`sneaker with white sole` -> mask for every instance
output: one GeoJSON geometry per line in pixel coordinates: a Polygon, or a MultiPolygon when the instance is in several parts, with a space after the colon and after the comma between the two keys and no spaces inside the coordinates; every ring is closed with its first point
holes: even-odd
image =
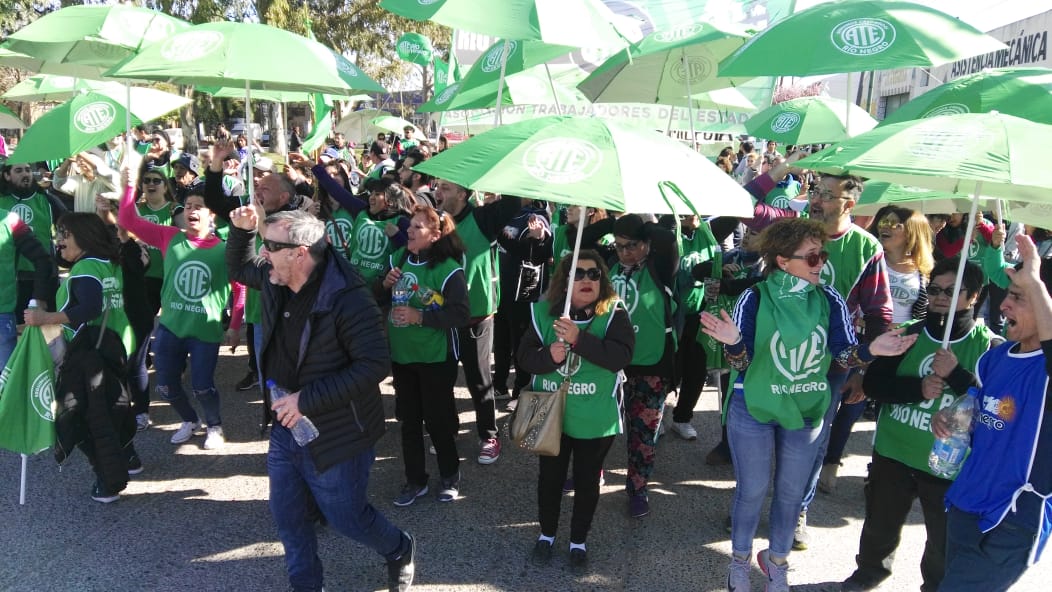
{"type": "Polygon", "coordinates": [[[751,567],[749,558],[741,559],[732,555],[732,561],[729,567],[727,579],[727,588],[728,592],[750,592],[751,589],[750,576],[751,567]]]}
{"type": "Polygon", "coordinates": [[[127,463],[127,472],[129,476],[141,474],[145,470],[138,454],[134,452],[129,456],[127,463]]]}
{"type": "Polygon", "coordinates": [[[499,438],[492,438],[480,441],[480,451],[477,460],[479,464],[487,465],[495,463],[499,459],[501,452],[501,444],[499,438]]]}
{"type": "Polygon", "coordinates": [[[778,564],[771,561],[769,554],[769,550],[762,550],[757,555],[757,561],[761,570],[768,580],[765,587],[765,592],[790,592],[790,588],[787,577],[789,568],[788,563],[778,564]]]}
{"type": "Polygon", "coordinates": [[[794,530],[794,536],[792,549],[798,551],[803,551],[808,549],[811,538],[808,530],[807,521],[807,510],[802,510],[799,515],[796,526],[794,530]]]}
{"type": "Polygon", "coordinates": [[[207,429],[207,433],[203,448],[206,450],[217,450],[223,448],[225,445],[225,437],[221,426],[209,426],[207,429]]]}
{"type": "Polygon", "coordinates": [[[92,487],[91,498],[95,501],[101,503],[108,504],[119,500],[119,494],[105,491],[100,483],[97,480],[92,487]]]}
{"type": "Polygon", "coordinates": [[[671,427],[674,433],[681,438],[690,441],[697,440],[698,434],[695,428],[688,422],[672,422],[671,427]]]}
{"type": "Polygon", "coordinates": [[[173,444],[180,444],[189,440],[201,427],[198,422],[183,422],[171,437],[170,442],[173,444]]]}
{"type": "Polygon", "coordinates": [[[459,486],[461,475],[459,471],[456,474],[448,478],[441,478],[441,486],[436,497],[437,501],[445,503],[455,501],[459,496],[459,486]]]}
{"type": "Polygon", "coordinates": [[[150,420],[148,413],[140,413],[135,416],[136,421],[137,431],[143,431],[149,428],[152,423],[150,420]]]}
{"type": "Polygon", "coordinates": [[[395,506],[402,507],[406,507],[413,504],[417,498],[424,496],[429,492],[429,488],[427,484],[421,486],[409,483],[407,483],[393,502],[395,506]]]}

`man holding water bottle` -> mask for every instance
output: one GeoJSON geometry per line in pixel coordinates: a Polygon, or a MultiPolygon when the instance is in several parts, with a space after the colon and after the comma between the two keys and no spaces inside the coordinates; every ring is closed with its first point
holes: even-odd
{"type": "Polygon", "coordinates": [[[323,576],[309,500],[312,496],[331,528],[372,548],[387,560],[390,590],[409,590],[414,575],[414,538],[393,525],[367,501],[369,470],[375,458],[374,445],[384,432],[384,414],[378,387],[391,367],[380,311],[362,279],[328,243],[323,222],[302,211],[281,212],[267,216],[263,234],[263,249],[257,257],[253,248],[260,211],[254,206],[233,209],[226,259],[231,279],[261,291],[262,311],[261,365],[263,376],[291,392],[271,404],[277,423],[272,427],[267,462],[270,485],[270,508],[284,547],[290,584],[295,591],[322,590],[323,576]],[[289,430],[305,415],[316,425],[319,436],[302,448],[289,430]]]}

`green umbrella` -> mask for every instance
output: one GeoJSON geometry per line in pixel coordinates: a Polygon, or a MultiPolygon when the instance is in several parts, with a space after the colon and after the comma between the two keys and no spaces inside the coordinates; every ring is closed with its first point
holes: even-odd
{"type": "Polygon", "coordinates": [[[849,104],[847,108],[854,112],[848,118],[844,101],[828,97],[812,96],[787,100],[762,110],[752,115],[745,123],[745,127],[750,135],[787,144],[804,144],[837,142],[869,130],[878,124],[866,111],[853,104],[849,104]]]}
{"type": "Polygon", "coordinates": [[[950,193],[878,181],[869,181],[864,184],[864,189],[860,198],[852,209],[853,214],[864,216],[875,215],[881,208],[891,205],[903,207],[919,211],[924,214],[946,214],[970,211],[971,200],[965,197],[950,193]]]}
{"type": "Polygon", "coordinates": [[[788,16],[755,36],[721,63],[719,69],[720,76],[752,76],[775,75],[803,76],[891,69],[911,66],[930,67],[977,55],[1006,49],[1003,43],[959,20],[932,8],[914,3],[889,0],[835,0],[822,3],[788,16]]]}
{"type": "MultiPolygon", "coordinates": [[[[271,102],[292,103],[309,102],[313,101],[313,93],[292,91],[253,91],[251,95],[252,99],[271,102]]],[[[198,86],[195,90],[220,98],[245,99],[244,87],[202,87],[198,86]]],[[[338,100],[349,101],[371,101],[373,97],[363,94],[339,95],[324,94],[324,99],[328,104],[338,100]]]]}
{"type": "Polygon", "coordinates": [[[414,169],[473,189],[627,212],[663,212],[692,213],[692,208],[705,214],[751,217],[752,201],[740,186],[705,158],[679,143],[656,132],[587,117],[551,116],[537,118],[503,126],[480,134],[418,165],[414,169]],[[676,200],[666,201],[662,186],[684,195],[691,205],[676,200]],[[654,155],[661,155],[660,166],[639,165],[653,161],[654,155]]]}
{"type": "Polygon", "coordinates": [[[29,77],[13,86],[0,96],[0,98],[9,101],[26,102],[49,101],[64,101],[71,98],[80,91],[88,91],[108,87],[113,87],[124,90],[120,83],[82,79],[73,77],[43,74],[29,77]]]}
{"type": "Polygon", "coordinates": [[[752,111],[758,108],[752,101],[736,88],[724,88],[694,94],[690,96],[694,101],[694,108],[701,109],[729,109],[743,111],[752,111]]]}
{"type": "Polygon", "coordinates": [[[422,132],[411,122],[405,119],[391,115],[381,115],[370,120],[370,125],[375,128],[385,131],[397,134],[401,134],[406,127],[413,127],[418,137],[422,136],[422,132]]]}
{"type": "Polygon", "coordinates": [[[882,121],[881,125],[945,114],[962,113],[977,113],[995,111],[1041,123],[1052,124],[1052,70],[1045,68],[1028,67],[985,70],[953,80],[931,90],[905,104],[882,121]]]}
{"type": "Polygon", "coordinates": [[[359,143],[365,141],[370,141],[375,138],[377,132],[382,130],[371,125],[372,120],[382,116],[391,115],[387,112],[379,109],[361,109],[350,113],[341,117],[334,127],[334,132],[343,133],[348,140],[359,143]]]}
{"type": "Polygon", "coordinates": [[[118,4],[109,6],[71,6],[45,15],[9,36],[4,47],[14,52],[25,54],[48,64],[75,64],[103,71],[147,46],[188,27],[188,23],[160,12],[129,5],[118,4]]]}
{"type": "Polygon", "coordinates": [[[216,87],[235,86],[261,90],[315,92],[345,95],[360,92],[387,92],[347,59],[321,44],[294,33],[266,25],[223,21],[196,25],[146,49],[107,72],[107,76],[216,87]]]}
{"type": "Polygon", "coordinates": [[[78,78],[99,79],[107,68],[101,67],[62,63],[53,63],[24,54],[10,50],[0,45],[0,66],[14,68],[30,72],[45,72],[52,74],[78,78]]]}
{"type": "Polygon", "coordinates": [[[0,129],[21,129],[25,127],[24,123],[16,114],[6,107],[0,104],[0,129]]]}
{"type": "Polygon", "coordinates": [[[519,40],[534,39],[553,44],[597,48],[623,46],[624,39],[611,22],[616,17],[600,0],[502,0],[480,4],[479,0],[381,0],[380,7],[400,16],[419,21],[429,20],[450,27],[502,38],[519,40]]]}
{"type": "Polygon", "coordinates": [[[542,65],[553,59],[567,54],[573,51],[574,47],[563,45],[555,45],[536,40],[526,39],[522,40],[500,39],[487,48],[471,68],[461,79],[464,88],[472,88],[491,83],[495,85],[501,77],[502,63],[505,77],[542,65]]]}
{"type": "MultiPolygon", "coordinates": [[[[125,107],[119,102],[104,96],[89,93],[78,96],[46,113],[27,129],[8,162],[13,163],[26,163],[54,159],[62,159],[110,140],[125,131],[125,107]]],[[[142,123],[142,119],[133,115],[131,119],[134,124],[142,123]]]]}
{"type": "Polygon", "coordinates": [[[530,105],[554,103],[558,105],[587,104],[588,100],[577,89],[551,79],[543,67],[534,67],[533,69],[510,75],[502,81],[504,85],[500,86],[497,80],[471,88],[467,78],[448,86],[430,101],[419,107],[416,111],[425,112],[434,112],[495,107],[498,100],[504,105],[530,105]]]}

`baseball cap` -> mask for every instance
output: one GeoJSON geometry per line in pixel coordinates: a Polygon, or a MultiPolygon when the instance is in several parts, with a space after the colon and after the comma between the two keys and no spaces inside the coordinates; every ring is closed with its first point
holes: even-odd
{"type": "Polygon", "coordinates": [[[182,166],[191,172],[195,175],[199,175],[199,159],[195,156],[189,153],[184,152],[171,164],[175,165],[177,164],[182,166]]]}

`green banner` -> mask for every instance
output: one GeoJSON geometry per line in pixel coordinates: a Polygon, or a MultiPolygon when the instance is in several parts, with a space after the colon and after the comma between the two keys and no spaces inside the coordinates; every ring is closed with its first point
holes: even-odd
{"type": "Polygon", "coordinates": [[[422,35],[414,33],[407,33],[398,39],[396,46],[396,50],[398,55],[401,59],[418,65],[425,66],[431,63],[433,57],[434,49],[430,40],[426,37],[422,35]]]}
{"type": "Polygon", "coordinates": [[[0,376],[0,448],[23,454],[34,454],[52,446],[55,441],[55,427],[54,366],[47,343],[39,327],[27,326],[0,376]]]}

